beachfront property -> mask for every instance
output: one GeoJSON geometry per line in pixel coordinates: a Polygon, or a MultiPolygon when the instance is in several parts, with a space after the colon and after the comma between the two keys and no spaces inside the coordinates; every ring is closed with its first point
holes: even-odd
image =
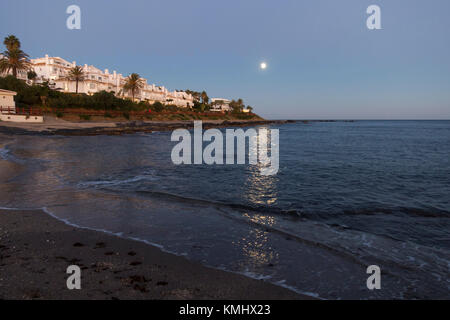
{"type": "Polygon", "coordinates": [[[26,114],[16,114],[16,108],[14,98],[17,94],[16,92],[2,89],[0,89],[0,121],[12,122],[31,123],[42,123],[44,119],[42,116],[38,116],[26,114]]]}
{"type": "Polygon", "coordinates": [[[227,99],[221,98],[212,98],[211,101],[211,107],[210,111],[215,112],[226,112],[231,110],[230,104],[231,102],[232,101],[227,99]]]}
{"type": "MultiPolygon", "coordinates": [[[[42,83],[48,81],[52,89],[58,90],[68,93],[76,93],[76,81],[71,81],[67,77],[71,68],[77,66],[75,61],[71,62],[59,57],[50,57],[46,54],[44,58],[31,59],[31,69],[38,75],[33,81],[27,80],[27,72],[22,71],[18,73],[17,77],[30,83],[42,83]]],[[[84,93],[90,95],[102,91],[112,92],[121,97],[127,98],[131,98],[131,92],[126,92],[123,88],[126,81],[126,77],[116,71],[110,72],[108,69],[102,70],[94,66],[85,64],[83,67],[84,79],[78,83],[78,93],[84,93]]],[[[179,107],[188,108],[194,106],[194,99],[192,95],[182,91],[169,91],[166,87],[149,84],[146,79],[143,79],[144,85],[142,89],[135,93],[135,101],[147,101],[150,103],[159,102],[166,105],[175,105],[179,107]]]]}
{"type": "Polygon", "coordinates": [[[0,89],[0,113],[3,114],[15,113],[16,112],[15,105],[14,96],[18,94],[16,92],[2,89],[0,89]]]}

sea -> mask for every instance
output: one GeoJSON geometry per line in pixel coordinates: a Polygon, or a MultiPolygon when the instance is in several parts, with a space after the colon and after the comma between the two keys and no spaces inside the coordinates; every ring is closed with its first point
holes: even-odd
{"type": "Polygon", "coordinates": [[[260,164],[210,165],[174,165],[171,158],[172,149],[178,142],[171,142],[171,131],[117,136],[65,136],[0,134],[0,161],[15,162],[18,168],[0,183],[0,207],[4,209],[40,209],[68,224],[140,241],[213,268],[241,274],[321,299],[450,299],[450,121],[358,121],[300,122],[262,127],[279,130],[279,169],[276,175],[261,175],[260,164]],[[374,265],[380,268],[380,289],[368,288],[368,267],[374,265]]]}

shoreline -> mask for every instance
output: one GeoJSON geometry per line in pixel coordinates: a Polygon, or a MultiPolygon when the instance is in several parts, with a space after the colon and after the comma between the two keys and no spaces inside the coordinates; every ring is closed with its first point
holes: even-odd
{"type": "Polygon", "coordinates": [[[53,217],[41,210],[12,210],[0,209],[0,299],[76,299],[175,299],[179,300],[198,299],[217,299],[232,300],[266,299],[273,300],[296,299],[315,299],[311,297],[298,294],[288,289],[260,280],[252,279],[246,276],[207,267],[179,256],[164,252],[158,248],[142,242],[123,238],[102,232],[73,227],[53,217]],[[82,274],[82,290],[68,290],[66,286],[66,267],[74,264],[80,266],[82,274]]]}
{"type": "MultiPolygon", "coordinates": [[[[165,252],[156,246],[142,241],[123,238],[118,235],[71,225],[55,217],[41,209],[17,209],[0,207],[0,300],[41,299],[100,299],[179,299],[184,300],[199,299],[222,300],[255,300],[316,299],[310,296],[299,294],[290,289],[245,275],[208,267],[172,253],[165,252]],[[72,264],[79,265],[82,270],[82,290],[69,291],[66,287],[66,268],[72,264]]],[[[0,158],[0,182],[8,180],[22,170],[22,165],[0,158]]],[[[0,148],[6,145],[8,141],[0,140],[0,148]]]]}
{"type": "MultiPolygon", "coordinates": [[[[0,122],[0,134],[38,135],[84,136],[105,135],[118,135],[140,133],[148,133],[175,130],[176,129],[193,129],[193,120],[181,121],[140,121],[118,122],[71,122],[51,117],[46,116],[43,124],[16,123],[10,122],[0,122]]],[[[297,120],[203,120],[203,129],[233,127],[242,127],[277,124],[278,125],[289,123],[295,123],[297,120]]]]}

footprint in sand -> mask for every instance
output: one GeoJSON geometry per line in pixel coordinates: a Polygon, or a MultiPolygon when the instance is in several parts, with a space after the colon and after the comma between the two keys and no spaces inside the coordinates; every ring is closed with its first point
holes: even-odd
{"type": "Polygon", "coordinates": [[[105,248],[106,246],[107,245],[103,242],[98,242],[94,248],[95,249],[101,248],[105,248]]]}

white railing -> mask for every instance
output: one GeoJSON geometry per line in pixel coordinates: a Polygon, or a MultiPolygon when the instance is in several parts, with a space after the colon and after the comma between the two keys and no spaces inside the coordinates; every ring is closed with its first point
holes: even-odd
{"type": "Polygon", "coordinates": [[[5,114],[14,114],[16,113],[16,109],[15,107],[7,106],[0,106],[0,113],[5,114]]]}

